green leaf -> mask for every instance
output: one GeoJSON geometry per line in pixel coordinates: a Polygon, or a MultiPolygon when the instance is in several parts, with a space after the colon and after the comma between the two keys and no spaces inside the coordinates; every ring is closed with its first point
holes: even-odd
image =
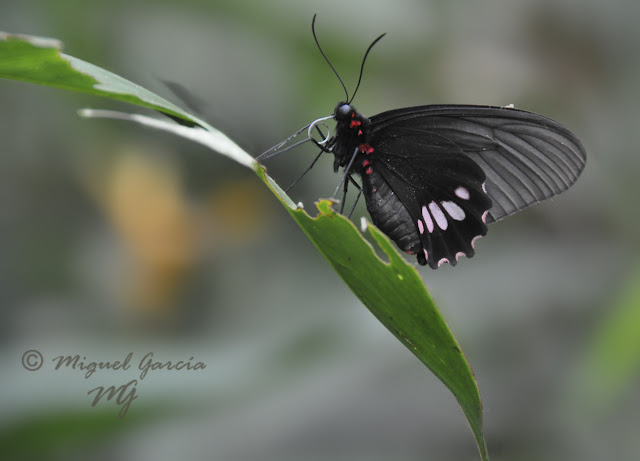
{"type": "Polygon", "coordinates": [[[332,210],[330,201],[324,200],[317,203],[319,214],[312,218],[302,209],[295,207],[272,179],[259,169],[259,174],[272,190],[319,251],[354,293],[381,323],[418,358],[447,386],[457,399],[471,427],[483,459],[488,459],[487,448],[483,437],[481,400],[473,373],[462,352],[460,347],[434,303],[416,269],[406,262],[386,236],[368,222],[367,229],[389,260],[388,264],[382,261],[350,220],[332,210]]]}
{"type": "Polygon", "coordinates": [[[276,196],[324,257],[355,294],[380,321],[449,388],[459,402],[473,432],[483,460],[488,460],[487,450],[483,435],[481,399],[473,374],[458,344],[431,298],[416,269],[405,261],[388,238],[373,226],[368,225],[368,231],[390,262],[385,263],[349,220],[333,211],[329,201],[318,202],[319,214],[314,218],[296,207],[294,203],[252,158],[221,132],[156,95],[122,78],[88,63],[60,53],[55,42],[29,37],[0,34],[0,77],[59,87],[129,102],[154,109],[191,122],[197,126],[189,127],[140,115],[103,111],[83,111],[81,115],[90,116],[123,118],[155,128],[166,130],[203,144],[253,169],[276,196]]]}
{"type": "Polygon", "coordinates": [[[202,120],[152,92],[109,71],[60,52],[61,44],[58,40],[23,35],[9,34],[0,31],[0,78],[16,80],[65,89],[126,102],[156,110],[200,128],[219,138],[230,147],[221,153],[246,166],[252,167],[255,162],[252,157],[237,146],[223,134],[202,120]]]}
{"type": "Polygon", "coordinates": [[[141,87],[117,75],[91,64],[60,52],[60,42],[54,40],[0,32],[0,40],[2,40],[2,58],[0,62],[0,77],[56,87],[115,99],[155,109],[191,122],[198,123],[194,118],[172,103],[141,87]]]}

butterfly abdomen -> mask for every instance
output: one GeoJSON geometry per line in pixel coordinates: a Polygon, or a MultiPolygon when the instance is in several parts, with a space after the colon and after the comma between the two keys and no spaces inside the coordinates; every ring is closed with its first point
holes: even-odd
{"type": "Polygon", "coordinates": [[[362,174],[362,185],[367,208],[374,224],[387,235],[402,249],[410,254],[415,254],[421,251],[422,246],[416,224],[406,208],[382,176],[369,166],[362,174]]]}

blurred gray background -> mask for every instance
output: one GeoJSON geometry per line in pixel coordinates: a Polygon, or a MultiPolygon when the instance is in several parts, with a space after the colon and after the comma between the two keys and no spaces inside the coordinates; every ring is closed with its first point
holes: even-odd
{"type": "MultiPolygon", "coordinates": [[[[0,438],[11,459],[236,460],[477,460],[475,443],[455,399],[356,299],[252,172],[197,145],[122,122],[80,119],[75,111],[82,107],[145,111],[106,100],[0,79],[0,438]],[[207,364],[205,370],[153,371],[137,383],[137,398],[122,421],[114,401],[91,406],[90,388],[126,384],[141,372],[100,370],[86,380],[80,370],[54,370],[53,357],[78,354],[88,361],[120,361],[131,351],[136,363],[149,351],[161,362],[193,359],[207,364]],[[23,352],[37,348],[46,360],[42,369],[30,373],[20,365],[23,352]]],[[[38,1],[1,3],[0,30],[59,38],[67,53],[106,68],[178,102],[162,81],[177,81],[203,100],[202,115],[255,156],[315,118],[329,114],[344,93],[314,45],[309,24],[318,12],[317,36],[350,90],[354,89],[363,51],[379,33],[389,33],[372,51],[355,104],[363,114],[427,103],[510,104],[547,115],[567,125],[583,140],[588,152],[588,167],[576,185],[562,196],[491,227],[473,259],[437,271],[418,269],[473,367],[484,402],[487,441],[493,460],[640,460],[639,342],[636,327],[640,327],[638,173],[640,3],[630,0],[351,1],[103,1],[38,1]]],[[[290,194],[312,211],[315,199],[330,196],[338,180],[328,156],[290,194]]],[[[270,162],[268,172],[286,187],[310,162],[315,151],[301,148],[270,162]]],[[[353,218],[367,213],[360,205],[353,218]]]]}

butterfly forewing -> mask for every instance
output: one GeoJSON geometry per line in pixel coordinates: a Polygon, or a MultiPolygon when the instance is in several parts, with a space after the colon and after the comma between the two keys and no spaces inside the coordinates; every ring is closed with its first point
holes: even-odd
{"type": "MultiPolygon", "coordinates": [[[[533,204],[551,197],[567,189],[577,178],[584,167],[586,160],[585,150],[580,142],[567,128],[552,120],[534,113],[514,109],[485,106],[436,105],[407,108],[385,112],[371,118],[371,136],[384,143],[391,138],[414,138],[413,144],[420,144],[415,139],[422,136],[428,140],[426,144],[436,145],[435,150],[424,149],[421,154],[427,158],[446,149],[452,155],[461,153],[475,162],[486,174],[485,189],[493,203],[486,218],[487,223],[499,220],[533,204]]],[[[402,150],[393,152],[402,156],[402,150]]]]}

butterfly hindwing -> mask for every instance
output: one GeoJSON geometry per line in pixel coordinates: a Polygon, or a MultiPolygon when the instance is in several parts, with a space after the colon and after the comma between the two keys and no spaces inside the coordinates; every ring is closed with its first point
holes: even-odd
{"type": "MultiPolygon", "coordinates": [[[[386,132],[387,137],[373,137],[371,143],[376,146],[375,159],[372,163],[373,169],[384,178],[411,216],[421,243],[418,261],[428,263],[432,268],[436,268],[445,261],[455,265],[460,255],[474,256],[473,242],[475,238],[485,235],[487,230],[483,217],[491,206],[491,201],[482,188],[485,178],[484,172],[474,162],[457,150],[455,146],[437,134],[428,135],[417,134],[411,129],[402,128],[386,132]]],[[[362,181],[367,181],[366,175],[362,181]]]]}

